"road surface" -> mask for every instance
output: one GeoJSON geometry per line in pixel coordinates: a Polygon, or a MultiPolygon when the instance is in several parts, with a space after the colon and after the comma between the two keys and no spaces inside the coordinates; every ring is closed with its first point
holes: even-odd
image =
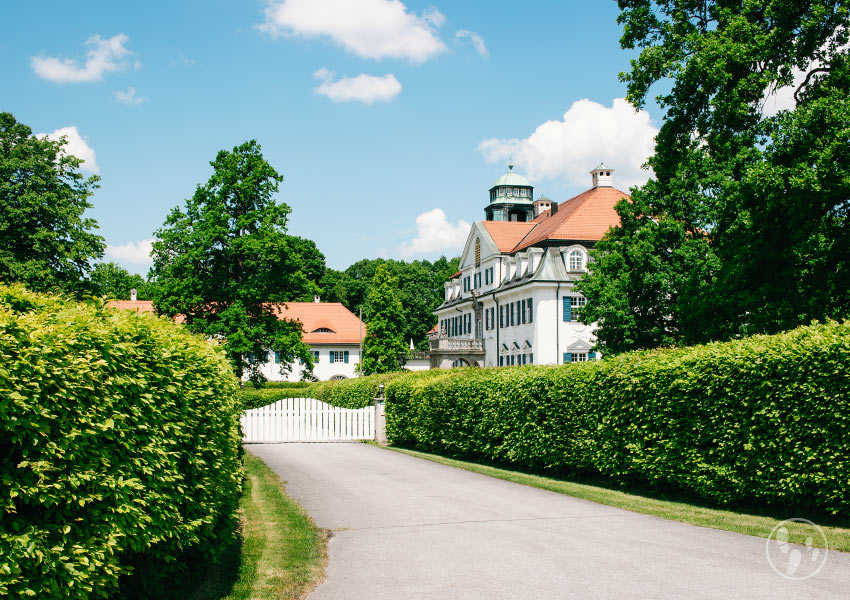
{"type": "Polygon", "coordinates": [[[319,527],[331,530],[327,579],[309,596],[309,600],[522,599],[704,599],[850,599],[850,554],[830,552],[821,571],[801,582],[781,577],[769,564],[764,539],[693,526],[618,509],[449,467],[365,444],[250,444],[247,449],[264,460],[287,484],[287,492],[307,510],[319,527]]]}

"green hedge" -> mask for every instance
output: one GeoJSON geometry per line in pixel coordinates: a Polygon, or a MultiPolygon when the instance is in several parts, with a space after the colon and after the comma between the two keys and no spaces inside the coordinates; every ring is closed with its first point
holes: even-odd
{"type": "Polygon", "coordinates": [[[446,371],[435,370],[417,372],[401,371],[336,381],[328,381],[313,383],[310,392],[312,396],[327,403],[344,408],[361,408],[373,403],[379,392],[379,387],[382,383],[386,386],[391,382],[399,378],[406,379],[432,378],[440,375],[446,371]]]}
{"type": "Polygon", "coordinates": [[[0,597],[83,598],[121,594],[157,597],[157,585],[189,560],[213,560],[232,539],[235,529],[235,512],[241,488],[241,439],[235,393],[237,386],[224,355],[215,346],[164,319],[106,308],[99,302],[78,303],[30,293],[21,288],[0,286],[0,539],[0,597]]]}
{"type": "Polygon", "coordinates": [[[299,387],[265,387],[257,389],[247,385],[244,389],[239,391],[238,396],[241,404],[242,410],[248,410],[259,407],[265,406],[283,398],[312,397],[310,384],[299,387]]]}
{"type": "Polygon", "coordinates": [[[634,483],[685,492],[723,506],[779,505],[850,515],[850,323],[807,326],[784,334],[671,350],[631,353],[602,362],[561,366],[455,370],[430,378],[397,378],[387,383],[387,431],[391,442],[455,456],[505,462],[526,468],[597,473],[625,484],[634,483]]]}

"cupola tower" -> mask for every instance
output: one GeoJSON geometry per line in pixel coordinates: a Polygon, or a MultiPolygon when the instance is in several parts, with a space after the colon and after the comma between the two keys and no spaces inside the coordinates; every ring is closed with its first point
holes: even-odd
{"type": "Polygon", "coordinates": [[[601,163],[590,172],[592,176],[592,188],[603,187],[613,187],[613,171],[615,170],[602,163],[601,163]]]}
{"type": "Polygon", "coordinates": [[[513,171],[514,164],[509,164],[507,173],[500,177],[490,189],[490,203],[485,208],[485,221],[516,221],[523,222],[530,221],[534,218],[533,195],[533,187],[525,177],[513,171]]]}

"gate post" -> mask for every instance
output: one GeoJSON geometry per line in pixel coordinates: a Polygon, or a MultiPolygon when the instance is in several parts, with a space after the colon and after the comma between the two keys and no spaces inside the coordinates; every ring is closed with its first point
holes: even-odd
{"type": "Polygon", "coordinates": [[[375,435],[375,441],[382,445],[387,445],[386,428],[385,401],[383,394],[383,385],[379,385],[379,396],[374,399],[374,413],[375,435]]]}

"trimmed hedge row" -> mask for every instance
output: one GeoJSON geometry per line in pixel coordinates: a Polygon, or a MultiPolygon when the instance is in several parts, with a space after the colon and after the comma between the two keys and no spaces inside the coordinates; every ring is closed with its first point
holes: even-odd
{"type": "Polygon", "coordinates": [[[105,308],[100,302],[78,303],[30,293],[18,286],[0,286],[0,567],[0,596],[52,598],[106,597],[117,593],[154,597],[162,578],[176,571],[187,558],[213,560],[232,539],[242,478],[240,434],[235,380],[223,354],[215,346],[162,318],[105,308]]]}
{"type": "Polygon", "coordinates": [[[240,401],[242,410],[249,410],[267,405],[283,398],[288,398],[311,397],[311,384],[306,384],[299,387],[290,386],[282,387],[265,387],[257,389],[247,386],[238,392],[238,397],[240,401]]]}
{"type": "Polygon", "coordinates": [[[313,383],[310,389],[310,395],[329,404],[345,408],[361,408],[372,404],[379,392],[379,387],[382,383],[386,386],[395,379],[416,380],[423,378],[427,379],[439,376],[446,372],[439,370],[417,372],[401,371],[382,374],[375,374],[360,378],[354,378],[337,381],[328,381],[313,383]]]}
{"type": "Polygon", "coordinates": [[[487,459],[529,468],[598,473],[626,484],[633,483],[686,492],[722,506],[770,504],[850,515],[850,324],[831,323],[800,328],[783,334],[670,350],[630,353],[603,362],[550,367],[450,370],[431,378],[401,377],[387,382],[387,434],[391,442],[459,457],[487,459]]]}

